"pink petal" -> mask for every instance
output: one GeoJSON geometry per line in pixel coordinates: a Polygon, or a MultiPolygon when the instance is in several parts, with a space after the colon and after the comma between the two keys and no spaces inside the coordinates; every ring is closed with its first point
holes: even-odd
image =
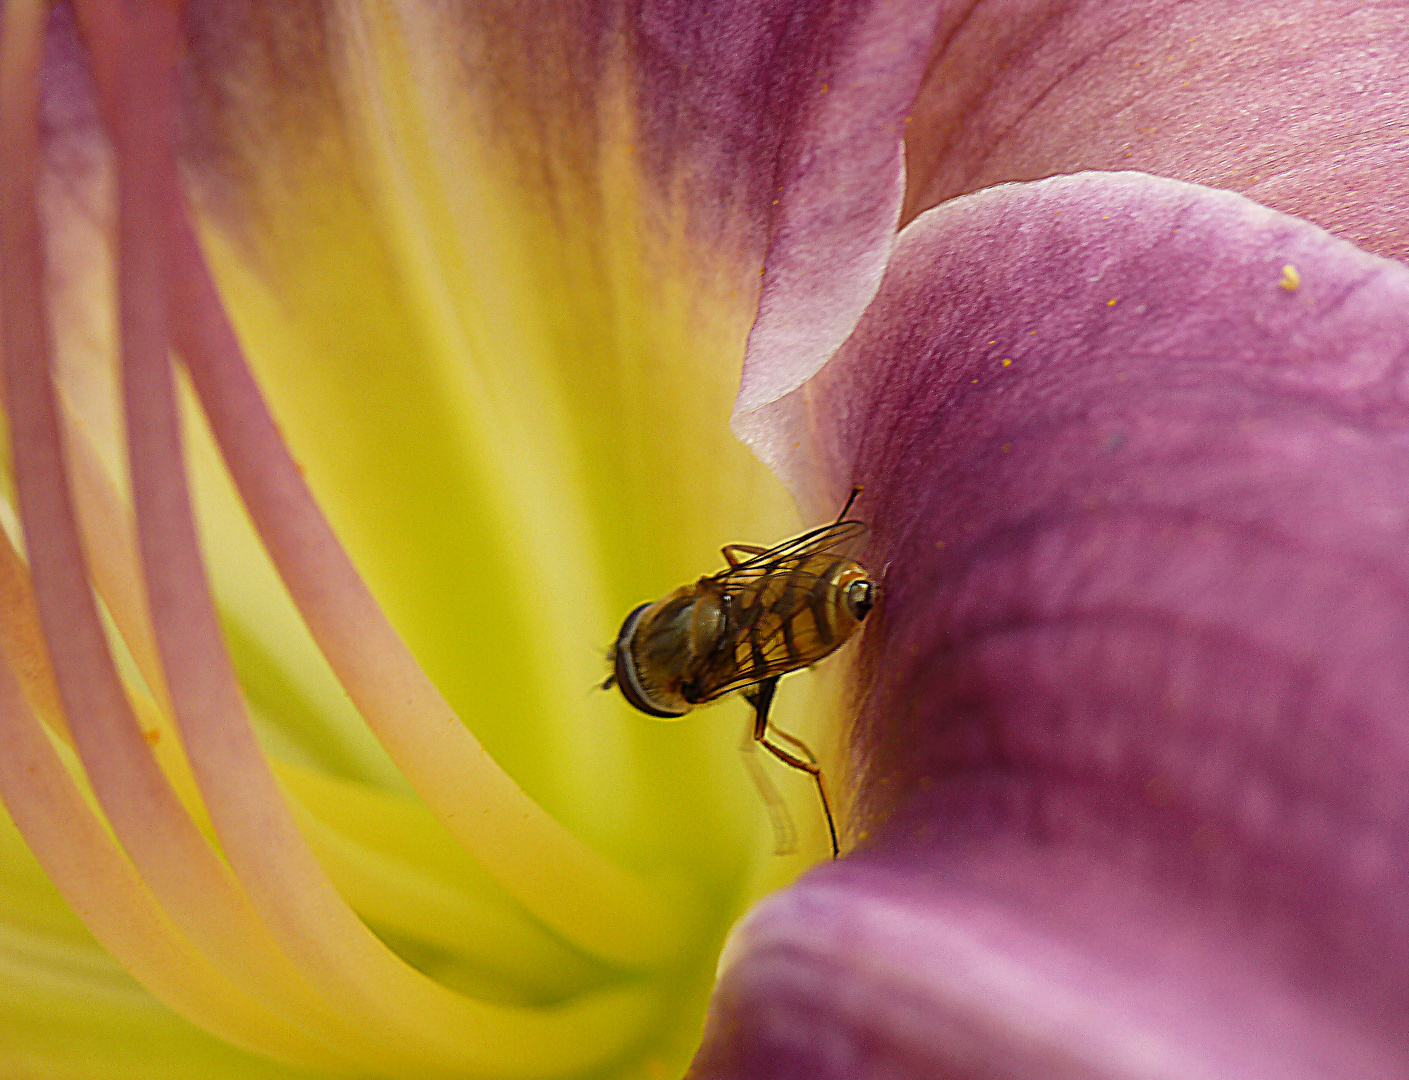
{"type": "Polygon", "coordinates": [[[907,218],[948,198],[998,183],[1094,169],[1131,169],[1238,191],[1271,207],[1304,217],[1375,253],[1402,259],[1409,254],[1409,62],[1409,18],[1401,4],[1370,4],[1349,0],[1281,0],[1269,3],[1085,0],[1061,6],[1040,2],[976,3],[956,31],[941,38],[910,126],[907,218]]]}
{"type": "Polygon", "coordinates": [[[795,433],[819,433],[790,463],[819,506],[858,481],[886,588],[861,650],[862,690],[853,738],[857,855],[813,874],[755,915],[738,937],[696,1068],[697,1076],[1244,1077],[1404,1075],[1409,938],[1401,907],[1409,875],[1409,396],[1403,379],[1409,327],[1409,270],[1234,195],[1137,174],[1088,174],[984,191],[929,211],[904,232],[877,299],[835,361],[783,406],[795,433]],[[809,489],[819,458],[830,471],[809,489]]]}

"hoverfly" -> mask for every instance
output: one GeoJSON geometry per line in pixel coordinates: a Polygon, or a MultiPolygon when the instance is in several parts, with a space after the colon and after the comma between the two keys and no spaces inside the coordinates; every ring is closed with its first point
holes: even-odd
{"type": "Polygon", "coordinates": [[[639,605],[626,616],[611,653],[612,673],[601,687],[619,686],[628,704],[651,716],[671,720],[735,691],[741,691],[755,711],[752,739],[785,764],[814,777],[828,826],[834,859],[839,853],[837,834],[819,763],[804,742],[769,724],[769,713],[780,676],[816,664],[850,639],[880,598],[880,585],[861,564],[844,555],[866,535],[866,524],[845,518],[860,491],[855,487],[836,521],[767,549],[754,545],[730,544],[721,549],[728,567],[677,589],[656,602],[639,605]],[[779,746],[769,738],[774,735],[798,753],[779,746]]]}

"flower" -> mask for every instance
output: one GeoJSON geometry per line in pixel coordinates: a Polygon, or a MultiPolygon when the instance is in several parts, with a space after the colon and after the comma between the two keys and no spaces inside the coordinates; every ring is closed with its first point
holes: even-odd
{"type": "Polygon", "coordinates": [[[827,764],[850,772],[853,855],[765,902],[732,937],[697,1075],[1401,1075],[1401,670],[1400,324],[1403,178],[1383,149],[1400,88],[1394,11],[1345,3],[1294,5],[1279,19],[1224,3],[1074,4],[1057,11],[894,2],[449,9],[424,5],[117,5],[97,0],[50,25],[39,144],[40,3],[11,2],[0,42],[0,291],[18,514],[30,567],[9,552],[0,676],[0,788],[18,831],[7,832],[10,1067],[63,1074],[670,1075],[687,1058],[723,928],[772,879],[726,725],[651,726],[586,691],[614,614],[705,566],[719,541],[783,534],[784,501],[721,433],[747,338],[733,424],[817,519],[856,481],[887,584],[858,658],[852,738],[827,764]],[[106,360],[121,353],[123,409],[106,360]],[[168,341],[190,379],[171,381],[168,341]]]}

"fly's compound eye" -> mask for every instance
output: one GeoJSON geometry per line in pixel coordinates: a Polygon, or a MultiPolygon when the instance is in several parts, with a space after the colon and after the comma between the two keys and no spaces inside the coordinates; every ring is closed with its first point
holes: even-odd
{"type": "Polygon", "coordinates": [[[876,584],[865,579],[852,582],[846,589],[845,600],[848,609],[852,615],[858,622],[864,620],[875,605],[878,595],[878,590],[876,584]]]}

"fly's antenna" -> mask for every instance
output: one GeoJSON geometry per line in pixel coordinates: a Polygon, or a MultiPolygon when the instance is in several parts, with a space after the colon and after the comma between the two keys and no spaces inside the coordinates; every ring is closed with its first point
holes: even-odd
{"type": "Polygon", "coordinates": [[[599,690],[606,691],[611,690],[615,685],[617,680],[614,673],[607,676],[605,680],[596,687],[599,690]]]}
{"type": "Polygon", "coordinates": [[[837,518],[837,524],[841,523],[859,495],[864,491],[864,485],[856,485],[852,489],[848,498],[837,518]]]}

